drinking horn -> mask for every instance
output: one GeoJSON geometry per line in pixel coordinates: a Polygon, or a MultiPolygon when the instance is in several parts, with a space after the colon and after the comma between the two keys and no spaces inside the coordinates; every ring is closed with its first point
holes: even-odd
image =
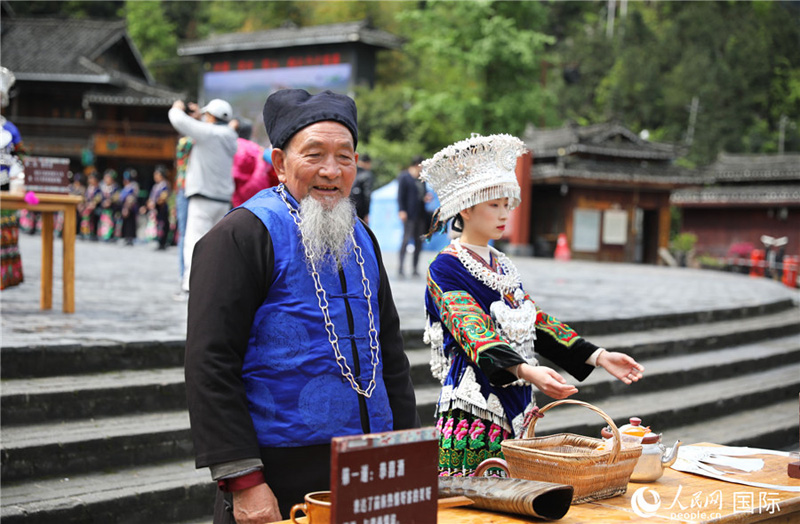
{"type": "Polygon", "coordinates": [[[439,497],[465,496],[473,501],[472,507],[494,511],[537,517],[549,520],[561,519],[569,510],[573,494],[573,486],[530,480],[493,477],[438,477],[439,497]]]}

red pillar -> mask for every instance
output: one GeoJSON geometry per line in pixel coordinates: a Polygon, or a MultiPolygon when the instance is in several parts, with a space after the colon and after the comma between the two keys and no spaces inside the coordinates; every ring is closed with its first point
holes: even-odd
{"type": "Polygon", "coordinates": [[[511,212],[507,230],[510,246],[517,254],[532,254],[532,245],[530,240],[532,189],[531,175],[532,161],[532,153],[528,151],[518,158],[515,172],[521,191],[521,202],[519,206],[511,212]]]}

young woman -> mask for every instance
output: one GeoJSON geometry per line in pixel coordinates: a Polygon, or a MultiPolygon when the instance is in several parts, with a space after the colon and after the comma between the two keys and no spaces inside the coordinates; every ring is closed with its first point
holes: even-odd
{"type": "Polygon", "coordinates": [[[100,201],[95,210],[97,217],[97,230],[96,232],[98,239],[107,242],[116,240],[114,233],[116,224],[119,205],[119,196],[120,190],[116,180],[117,174],[114,169],[107,169],[104,173],[102,181],[99,186],[101,196],[100,201]]]}
{"type": "Polygon", "coordinates": [[[552,398],[563,399],[578,391],[553,369],[538,365],[533,350],[556,363],[578,380],[584,380],[597,365],[627,384],[638,381],[644,368],[628,355],[604,350],[582,338],[572,329],[539,309],[522,287],[519,274],[511,261],[488,243],[502,237],[510,210],[520,202],[520,189],[515,176],[516,158],[524,152],[522,141],[509,135],[494,135],[486,137],[475,137],[455,143],[424,162],[422,178],[434,188],[441,202],[433,229],[446,228],[448,224],[461,235],[439,253],[429,267],[426,297],[427,324],[425,338],[432,348],[432,371],[443,383],[437,408],[438,426],[441,432],[439,465],[440,475],[472,475],[478,464],[487,458],[501,456],[501,443],[504,439],[520,437],[529,417],[535,414],[533,386],[552,398]]]}

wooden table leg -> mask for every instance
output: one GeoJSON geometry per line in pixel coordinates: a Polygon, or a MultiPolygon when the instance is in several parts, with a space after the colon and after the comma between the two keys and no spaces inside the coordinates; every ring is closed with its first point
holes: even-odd
{"type": "Polygon", "coordinates": [[[41,233],[42,241],[42,253],[41,284],[40,307],[43,310],[52,309],[53,262],[53,229],[54,221],[52,212],[42,212],[42,229],[41,233]]]}
{"type": "Polygon", "coordinates": [[[63,245],[63,312],[68,313],[75,313],[75,251],[76,229],[76,214],[74,208],[69,208],[64,211],[64,219],[62,235],[63,245]]]}

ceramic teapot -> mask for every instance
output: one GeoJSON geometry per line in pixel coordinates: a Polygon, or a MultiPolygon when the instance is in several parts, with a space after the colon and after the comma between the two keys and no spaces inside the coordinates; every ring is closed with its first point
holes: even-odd
{"type": "MultiPolygon", "coordinates": [[[[668,451],[661,441],[661,434],[657,434],[641,426],[641,418],[633,417],[629,419],[630,423],[619,428],[621,436],[628,435],[641,436],[642,453],[630,478],[631,482],[654,482],[662,476],[665,468],[672,466],[677,459],[681,443],[680,439],[668,451]]],[[[602,437],[606,439],[614,436],[607,426],[601,430],[602,437]]]]}

